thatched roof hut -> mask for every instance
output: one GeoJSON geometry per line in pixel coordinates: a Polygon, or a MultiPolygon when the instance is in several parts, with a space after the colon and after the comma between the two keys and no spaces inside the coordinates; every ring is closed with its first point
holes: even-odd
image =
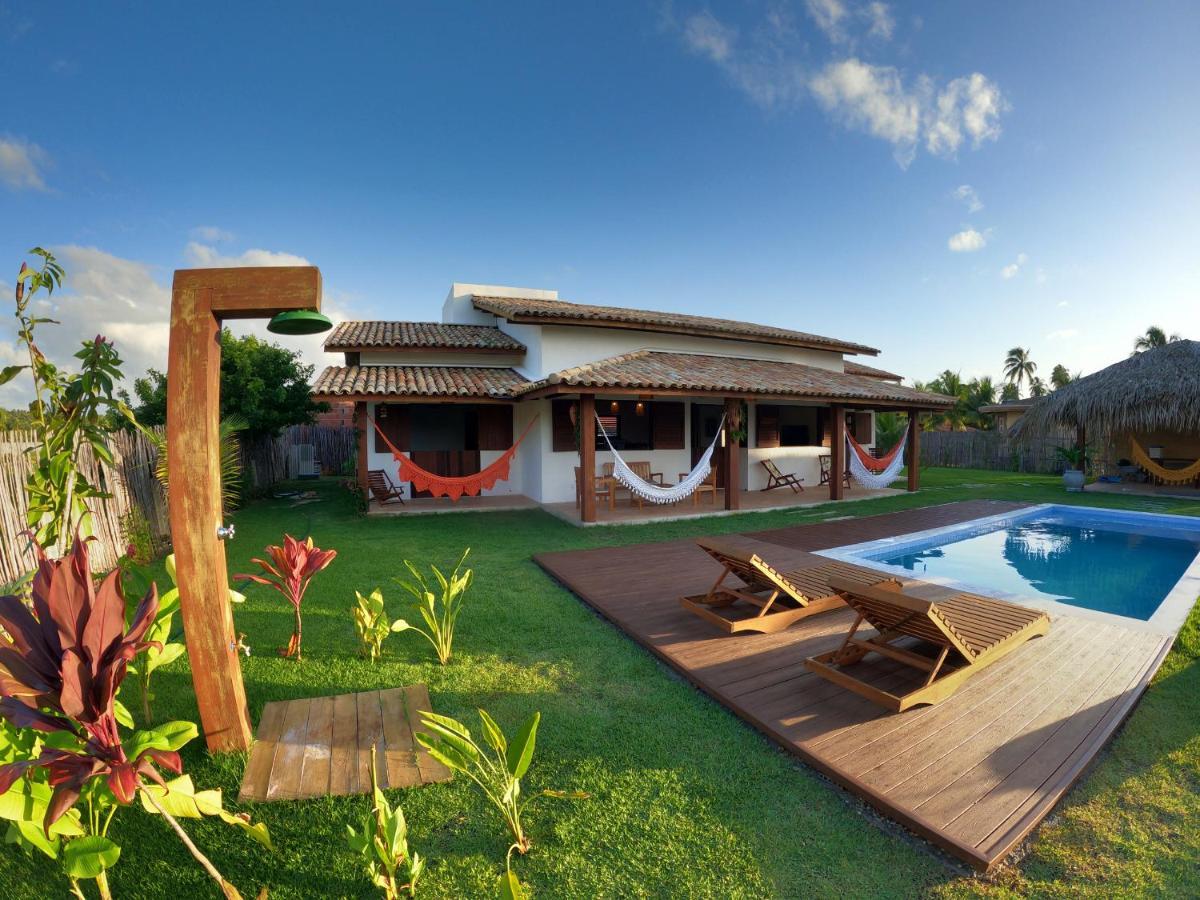
{"type": "Polygon", "coordinates": [[[1086,427],[1089,432],[1106,434],[1170,432],[1184,434],[1200,434],[1200,341],[1180,340],[1136,355],[1070,383],[1037,401],[1014,427],[1015,435],[1024,436],[1056,429],[1086,427]]]}

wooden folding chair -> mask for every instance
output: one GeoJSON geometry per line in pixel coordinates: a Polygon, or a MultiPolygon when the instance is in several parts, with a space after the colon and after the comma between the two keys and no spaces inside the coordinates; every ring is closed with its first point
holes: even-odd
{"type": "Polygon", "coordinates": [[[405,502],[402,488],[394,484],[385,470],[368,470],[368,488],[370,493],[379,504],[383,505],[389,502],[398,501],[403,505],[405,502]]]}
{"type": "Polygon", "coordinates": [[[774,461],[770,459],[763,459],[759,461],[768,473],[768,484],[761,490],[766,491],[780,487],[790,487],[795,494],[801,492],[805,489],[801,483],[804,479],[792,473],[785,475],[781,473],[774,461]]]}
{"type": "MultiPolygon", "coordinates": [[[[821,473],[819,485],[824,485],[828,484],[831,476],[831,456],[827,455],[822,455],[818,457],[821,473]]],[[[843,471],[842,476],[844,487],[851,488],[851,477],[849,471],[843,471]]]]}
{"type": "Polygon", "coordinates": [[[1050,621],[1044,612],[969,593],[959,593],[933,602],[904,594],[898,581],[867,586],[834,576],[829,583],[859,615],[839,648],[806,660],[806,666],[815,673],[898,713],[918,704],[935,704],[952,695],[968,678],[1032,638],[1047,633],[1050,621]],[[900,695],[885,691],[857,678],[845,671],[873,652],[928,674],[921,687],[900,695]],[[863,622],[875,628],[877,635],[865,639],[855,636],[863,622]],[[933,649],[933,656],[920,652],[923,643],[933,649]]]}
{"type": "Polygon", "coordinates": [[[697,545],[723,566],[722,572],[706,594],[680,597],[682,607],[729,633],[750,631],[766,633],[778,632],[809,616],[844,606],[843,598],[829,586],[830,579],[835,576],[868,584],[880,581],[884,576],[877,571],[834,560],[789,573],[783,573],[769,564],[755,551],[727,539],[703,538],[696,541],[697,545]],[[720,614],[739,612],[735,604],[746,604],[757,611],[748,616],[737,617],[720,614]]]}

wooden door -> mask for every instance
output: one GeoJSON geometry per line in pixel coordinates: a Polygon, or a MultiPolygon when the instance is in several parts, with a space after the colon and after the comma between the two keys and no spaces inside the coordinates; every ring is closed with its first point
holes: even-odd
{"type": "MultiPolygon", "coordinates": [[[[690,434],[691,438],[691,466],[695,466],[716,435],[723,412],[723,406],[714,404],[705,404],[693,403],[690,434]]],[[[712,464],[717,473],[717,486],[723,489],[725,482],[725,461],[719,445],[712,458],[712,464]]]]}
{"type": "MultiPolygon", "coordinates": [[[[410,454],[413,463],[432,473],[448,477],[460,477],[480,472],[480,454],[478,450],[427,450],[423,451],[413,450],[410,454]]],[[[431,493],[427,491],[416,491],[410,481],[410,491],[412,497],[431,497],[431,493]]]]}

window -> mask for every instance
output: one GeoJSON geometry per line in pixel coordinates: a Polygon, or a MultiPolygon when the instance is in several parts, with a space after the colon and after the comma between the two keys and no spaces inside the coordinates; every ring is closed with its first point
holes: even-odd
{"type": "MultiPolygon", "coordinates": [[[[669,402],[596,400],[596,412],[615,449],[622,450],[684,449],[684,406],[682,402],[669,402]]],[[[552,400],[553,441],[552,446],[555,452],[576,452],[576,427],[570,420],[571,408],[577,400],[552,400]]],[[[607,448],[599,426],[596,428],[596,448],[602,450],[607,448]]]]}
{"type": "Polygon", "coordinates": [[[756,446],[763,448],[802,446],[817,446],[821,444],[822,433],[819,420],[819,407],[759,405],[756,410],[756,446]]]}

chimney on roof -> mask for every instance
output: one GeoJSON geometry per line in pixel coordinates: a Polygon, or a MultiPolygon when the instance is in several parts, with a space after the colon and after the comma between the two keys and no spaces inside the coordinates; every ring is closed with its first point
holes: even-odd
{"type": "Polygon", "coordinates": [[[496,316],[475,309],[472,302],[472,296],[485,296],[558,300],[558,291],[551,290],[464,283],[453,283],[441,310],[443,323],[495,325],[496,316]]]}

